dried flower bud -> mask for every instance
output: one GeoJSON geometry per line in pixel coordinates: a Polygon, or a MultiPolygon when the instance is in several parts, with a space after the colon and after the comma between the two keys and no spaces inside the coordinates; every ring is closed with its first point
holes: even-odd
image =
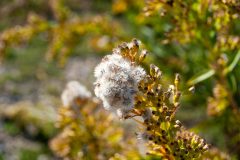
{"type": "Polygon", "coordinates": [[[170,121],[170,117],[168,116],[166,116],[165,119],[166,121],[170,121]]]}
{"type": "Polygon", "coordinates": [[[150,67],[150,74],[151,76],[156,78],[159,79],[162,77],[162,73],[160,69],[156,66],[153,64],[151,64],[150,67]]]}
{"type": "Polygon", "coordinates": [[[175,76],[175,82],[174,80],[175,85],[179,83],[180,81],[180,75],[177,73],[175,76]]]}
{"type": "Polygon", "coordinates": [[[189,88],[188,91],[192,93],[196,92],[195,91],[195,87],[193,86],[189,88]]]}
{"type": "Polygon", "coordinates": [[[139,57],[139,62],[142,62],[145,58],[147,56],[148,52],[147,50],[142,50],[142,51],[139,57]]]}
{"type": "Polygon", "coordinates": [[[174,85],[169,85],[169,89],[167,90],[171,91],[169,92],[174,91],[175,88],[174,85]]]}
{"type": "Polygon", "coordinates": [[[139,48],[140,44],[141,46],[141,41],[134,38],[132,41],[132,42],[134,45],[135,46],[139,48]]]}
{"type": "Polygon", "coordinates": [[[178,120],[176,120],[175,123],[180,126],[182,126],[182,123],[178,120]]]}
{"type": "Polygon", "coordinates": [[[180,125],[176,125],[178,124],[174,125],[174,128],[180,128],[180,125]]]}
{"type": "Polygon", "coordinates": [[[206,144],[203,148],[203,150],[208,150],[209,148],[210,147],[206,144]]]}

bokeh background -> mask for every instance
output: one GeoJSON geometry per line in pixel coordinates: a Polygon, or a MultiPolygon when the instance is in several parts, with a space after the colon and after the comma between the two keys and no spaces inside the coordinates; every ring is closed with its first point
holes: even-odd
{"type": "MultiPolygon", "coordinates": [[[[165,84],[170,84],[176,72],[181,74],[181,87],[183,91],[182,103],[177,115],[186,127],[201,135],[209,143],[230,155],[234,159],[240,159],[240,122],[239,118],[240,92],[240,44],[240,3],[233,0],[200,0],[196,1],[188,0],[169,0],[163,1],[151,0],[147,1],[139,0],[67,0],[0,0],[0,55],[1,59],[0,78],[0,159],[7,160],[30,160],[61,159],[49,147],[49,141],[60,132],[54,127],[58,114],[57,110],[61,105],[61,93],[64,89],[67,82],[71,80],[77,80],[86,86],[89,90],[93,92],[93,74],[94,68],[100,61],[103,56],[110,53],[113,48],[123,41],[129,41],[134,38],[140,39],[142,43],[150,52],[145,64],[155,63],[163,71],[165,84]],[[193,85],[196,89],[189,90],[193,85]]],[[[131,138],[135,139],[133,133],[131,138]]]]}

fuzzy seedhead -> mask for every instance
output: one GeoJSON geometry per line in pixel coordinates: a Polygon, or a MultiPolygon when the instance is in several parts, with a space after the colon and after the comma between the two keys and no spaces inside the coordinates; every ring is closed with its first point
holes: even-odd
{"type": "MultiPolygon", "coordinates": [[[[145,70],[139,66],[135,64],[129,59],[125,58],[121,54],[123,50],[123,52],[128,49],[132,48],[132,52],[139,47],[138,41],[133,41],[132,43],[124,44],[113,50],[113,54],[105,56],[100,64],[95,68],[95,72],[94,74],[96,78],[95,87],[95,92],[96,96],[102,100],[104,108],[108,110],[111,110],[117,113],[119,117],[125,117],[129,111],[133,110],[134,104],[134,100],[135,96],[138,91],[138,84],[145,78],[146,74],[145,70]]],[[[131,53],[134,54],[136,53],[131,53]]]]}

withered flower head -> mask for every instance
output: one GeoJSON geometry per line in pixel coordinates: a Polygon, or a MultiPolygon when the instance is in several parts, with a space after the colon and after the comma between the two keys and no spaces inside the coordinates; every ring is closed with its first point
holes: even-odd
{"type": "MultiPolygon", "coordinates": [[[[138,85],[141,80],[145,77],[146,73],[143,68],[134,64],[129,60],[123,57],[120,53],[120,48],[115,48],[113,54],[105,56],[102,61],[95,69],[95,74],[96,79],[95,86],[95,95],[103,101],[103,105],[105,109],[115,111],[119,117],[122,117],[131,110],[133,109],[134,105],[134,101],[135,93],[138,92],[138,85]]],[[[130,43],[125,47],[132,47],[130,43]]]]}
{"type": "Polygon", "coordinates": [[[84,87],[86,86],[81,85],[79,82],[75,81],[70,81],[66,86],[66,87],[61,96],[62,102],[65,107],[71,106],[77,98],[78,99],[86,99],[91,97],[91,93],[84,87]]]}

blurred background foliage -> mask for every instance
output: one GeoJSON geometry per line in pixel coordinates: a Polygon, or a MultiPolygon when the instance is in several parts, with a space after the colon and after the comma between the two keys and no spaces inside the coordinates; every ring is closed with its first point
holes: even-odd
{"type": "Polygon", "coordinates": [[[131,0],[67,0],[0,0],[0,55],[1,59],[0,78],[0,112],[1,118],[0,127],[1,131],[0,140],[0,159],[52,159],[56,156],[48,148],[48,141],[59,132],[54,126],[57,114],[57,109],[60,105],[60,94],[68,80],[78,80],[92,90],[93,69],[103,55],[108,54],[119,42],[128,41],[134,37],[140,39],[148,50],[152,52],[146,63],[155,62],[163,72],[167,84],[173,78],[175,73],[180,73],[182,78],[182,88],[184,92],[181,109],[177,113],[178,118],[190,129],[198,133],[214,146],[227,153],[234,159],[240,159],[240,120],[239,116],[240,94],[240,67],[239,63],[240,55],[239,45],[240,37],[240,23],[239,19],[240,3],[236,0],[141,0],[137,1],[131,0]],[[195,86],[195,94],[191,93],[187,88],[195,86]]]}

